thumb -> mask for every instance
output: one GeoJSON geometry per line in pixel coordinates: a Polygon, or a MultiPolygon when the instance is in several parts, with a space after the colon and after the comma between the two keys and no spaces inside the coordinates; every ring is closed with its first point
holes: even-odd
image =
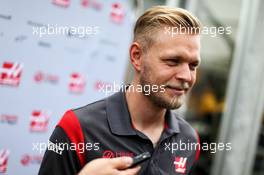
{"type": "Polygon", "coordinates": [[[112,158],[111,160],[112,164],[114,167],[114,168],[119,169],[125,169],[132,165],[133,161],[134,160],[130,157],[120,157],[116,158],[112,158]]]}

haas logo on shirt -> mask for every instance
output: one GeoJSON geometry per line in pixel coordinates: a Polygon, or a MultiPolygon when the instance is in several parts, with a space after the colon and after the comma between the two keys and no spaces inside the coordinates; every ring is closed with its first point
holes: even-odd
{"type": "Polygon", "coordinates": [[[175,166],[175,170],[177,173],[181,173],[182,174],[186,173],[186,168],[187,158],[181,157],[175,157],[175,161],[174,162],[175,166]]]}
{"type": "Polygon", "coordinates": [[[23,66],[22,64],[10,62],[5,62],[2,65],[1,69],[0,67],[0,84],[13,86],[17,86],[19,85],[22,72],[23,66]]]}
{"type": "Polygon", "coordinates": [[[9,154],[9,150],[3,149],[5,150],[0,150],[0,173],[5,173],[7,169],[7,166],[9,154]]]}
{"type": "Polygon", "coordinates": [[[119,151],[105,150],[103,153],[102,157],[104,158],[108,158],[121,157],[127,156],[130,157],[134,157],[134,153],[125,151],[119,151]]]}
{"type": "Polygon", "coordinates": [[[36,110],[34,110],[31,115],[30,124],[30,131],[33,132],[43,132],[47,131],[47,128],[50,116],[50,112],[46,111],[36,110]]]}

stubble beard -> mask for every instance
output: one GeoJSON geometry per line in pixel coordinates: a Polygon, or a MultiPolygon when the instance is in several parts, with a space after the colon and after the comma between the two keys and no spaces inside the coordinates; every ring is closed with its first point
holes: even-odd
{"type": "MultiPolygon", "coordinates": [[[[144,91],[144,87],[142,93],[155,105],[161,108],[170,109],[177,109],[181,107],[185,99],[185,94],[181,95],[182,96],[175,95],[172,97],[171,97],[167,94],[166,93],[167,89],[166,88],[167,84],[165,84],[162,86],[166,89],[165,90],[164,92],[157,91],[159,92],[152,92],[154,91],[146,92],[144,91]]],[[[154,86],[153,81],[151,77],[151,73],[148,67],[144,66],[144,72],[142,72],[139,82],[142,87],[143,87],[146,85],[154,86]]],[[[163,84],[154,84],[159,86],[159,87],[163,84]]]]}

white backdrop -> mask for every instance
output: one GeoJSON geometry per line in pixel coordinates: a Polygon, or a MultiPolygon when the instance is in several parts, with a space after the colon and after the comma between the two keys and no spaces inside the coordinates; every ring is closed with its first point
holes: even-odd
{"type": "Polygon", "coordinates": [[[116,83],[122,83],[128,61],[128,47],[132,37],[133,16],[129,0],[32,0],[0,0],[0,7],[0,174],[19,175],[32,175],[37,174],[43,154],[32,145],[43,142],[47,142],[50,135],[60,118],[66,110],[78,107],[99,99],[105,97],[105,93],[99,90],[101,85],[116,83]],[[70,31],[63,33],[59,33],[59,27],[72,27],[70,31]],[[83,29],[87,30],[84,35],[83,29]]]}

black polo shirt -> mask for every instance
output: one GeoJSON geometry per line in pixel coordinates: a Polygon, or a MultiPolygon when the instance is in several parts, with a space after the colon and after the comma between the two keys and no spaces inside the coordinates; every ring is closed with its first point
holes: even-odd
{"type": "Polygon", "coordinates": [[[107,98],[74,110],[70,110],[66,112],[56,127],[49,140],[48,148],[45,153],[38,175],[73,175],[78,173],[85,164],[96,158],[110,158],[124,156],[130,156],[132,157],[147,151],[151,153],[151,158],[140,165],[141,165],[140,175],[167,175],[188,174],[199,155],[199,151],[195,145],[199,145],[199,139],[197,134],[193,128],[177,114],[173,113],[168,109],[166,113],[166,122],[160,140],[154,148],[150,139],[145,135],[133,127],[127,105],[125,94],[124,92],[119,92],[107,98]]]}

